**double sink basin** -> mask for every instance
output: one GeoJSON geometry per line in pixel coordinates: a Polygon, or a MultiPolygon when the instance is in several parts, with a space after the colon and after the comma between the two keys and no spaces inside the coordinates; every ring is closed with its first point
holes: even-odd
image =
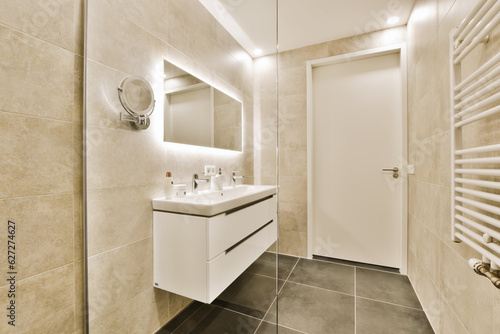
{"type": "Polygon", "coordinates": [[[197,194],[189,194],[185,197],[169,199],[161,198],[153,199],[153,210],[160,211],[209,217],[239,208],[273,195],[276,194],[276,186],[262,185],[239,185],[233,188],[228,187],[220,191],[201,191],[197,194]]]}

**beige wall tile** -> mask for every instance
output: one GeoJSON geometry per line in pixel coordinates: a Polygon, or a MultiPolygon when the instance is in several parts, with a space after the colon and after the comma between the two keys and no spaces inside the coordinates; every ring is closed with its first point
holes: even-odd
{"type": "Polygon", "coordinates": [[[83,219],[83,193],[78,193],[73,195],[73,216],[74,232],[73,230],[74,239],[73,243],[74,249],[74,261],[79,262],[83,261],[84,257],[83,219]]]}
{"type": "Polygon", "coordinates": [[[74,10],[74,1],[49,1],[23,0],[18,2],[3,1],[0,5],[0,22],[5,24],[32,36],[64,48],[73,52],[74,10]]]}
{"type": "Polygon", "coordinates": [[[135,1],[127,0],[114,1],[112,0],[105,0],[112,9],[115,12],[124,18],[147,31],[166,42],[168,42],[168,26],[167,17],[169,6],[169,1],[157,0],[153,0],[143,3],[139,3],[135,1]]]}
{"type": "Polygon", "coordinates": [[[0,126],[1,146],[0,150],[3,154],[0,164],[0,174],[4,177],[0,185],[0,198],[20,196],[29,196],[54,193],[72,193],[73,187],[73,127],[71,123],[30,117],[0,112],[0,126]]]}
{"type": "Polygon", "coordinates": [[[0,83],[0,110],[63,120],[71,121],[73,117],[73,99],[74,57],[72,53],[50,44],[10,29],[0,25],[0,57],[2,61],[0,65],[0,75],[3,79],[0,83]]]}
{"type": "Polygon", "coordinates": [[[298,122],[307,122],[307,97],[305,92],[301,94],[289,95],[284,95],[279,97],[279,121],[281,125],[286,124],[298,122]]]}
{"type": "Polygon", "coordinates": [[[306,82],[306,67],[304,66],[285,69],[280,69],[279,74],[279,95],[281,96],[286,95],[303,94],[307,91],[306,82]]]}
{"type": "Polygon", "coordinates": [[[74,95],[73,112],[73,116],[72,120],[76,123],[83,123],[83,91],[84,79],[83,81],[84,75],[84,60],[82,56],[78,56],[74,55],[74,95]]]}
{"type": "Polygon", "coordinates": [[[279,217],[280,229],[288,231],[307,232],[307,204],[285,203],[280,203],[279,208],[279,217]]]}
{"type": "Polygon", "coordinates": [[[106,65],[128,74],[141,76],[150,81],[152,86],[161,81],[163,73],[162,62],[166,52],[165,46],[160,40],[138,26],[123,18],[106,3],[102,0],[93,0],[89,7],[88,36],[92,36],[88,40],[88,58],[92,60],[106,65]]]}
{"type": "Polygon", "coordinates": [[[203,27],[207,32],[210,37],[215,39],[216,24],[217,22],[216,20],[199,1],[193,0],[167,0],[170,6],[169,10],[181,16],[182,18],[192,20],[195,25],[203,27]]]}
{"type": "Polygon", "coordinates": [[[152,239],[148,238],[113,250],[90,257],[88,261],[89,317],[89,321],[93,321],[103,316],[127,301],[150,288],[152,284],[152,239]]]}
{"type": "Polygon", "coordinates": [[[446,300],[469,332],[476,333],[493,330],[492,326],[494,310],[493,305],[493,288],[488,280],[475,274],[469,267],[467,262],[447,246],[441,247],[442,267],[440,277],[440,290],[446,300]]]}
{"type": "Polygon", "coordinates": [[[416,63],[424,52],[427,45],[431,40],[436,32],[438,27],[438,8],[437,4],[438,0],[418,0],[416,2],[408,23],[408,29],[411,33],[409,41],[414,45],[412,47],[415,51],[415,56],[413,59],[416,63]]]}
{"type": "MultiPolygon", "coordinates": [[[[178,1],[173,1],[170,5],[167,17],[169,34],[169,44],[201,65],[210,69],[216,69],[218,65],[218,58],[222,53],[223,49],[218,47],[215,43],[215,22],[211,28],[198,23],[193,16],[180,6],[178,1]]],[[[185,2],[189,5],[193,5],[193,0],[185,2]]]]}
{"type": "Polygon", "coordinates": [[[305,66],[307,61],[323,58],[329,56],[328,51],[328,43],[321,43],[318,44],[279,53],[279,68],[284,69],[302,66],[305,66]]]}
{"type": "Polygon", "coordinates": [[[283,124],[280,129],[280,135],[279,133],[280,141],[280,148],[285,149],[307,149],[307,123],[301,122],[299,123],[295,123],[283,124]]]}
{"type": "Polygon", "coordinates": [[[84,52],[84,31],[85,13],[85,9],[84,0],[74,0],[74,45],[73,50],[76,55],[83,56],[84,52]]]}
{"type": "MultiPolygon", "coordinates": [[[[0,215],[3,221],[11,220],[16,223],[16,234],[15,238],[17,262],[18,279],[24,279],[73,262],[73,194],[64,195],[33,197],[4,200],[0,201],[0,215]]],[[[3,273],[8,271],[6,257],[2,262],[3,273]]],[[[2,233],[3,244],[7,246],[7,235],[2,233]]],[[[4,286],[8,282],[2,281],[0,285],[4,286]]]]}
{"type": "Polygon", "coordinates": [[[305,175],[307,171],[307,149],[284,149],[280,151],[280,165],[279,167],[281,176],[294,176],[305,175]]]}
{"type": "Polygon", "coordinates": [[[109,129],[100,127],[90,126],[88,128],[89,138],[87,147],[88,167],[87,173],[89,190],[151,184],[162,182],[164,176],[167,160],[166,145],[157,136],[135,132],[109,129]]]}
{"type": "Polygon", "coordinates": [[[454,4],[455,0],[438,0],[438,24],[442,24],[441,23],[444,19],[448,13],[453,4],[454,4]]]}
{"type": "Polygon", "coordinates": [[[160,328],[161,324],[165,323],[168,319],[168,293],[154,288],[150,288],[142,293],[127,301],[103,317],[93,321],[90,324],[90,332],[98,334],[124,333],[125,332],[129,333],[146,334],[153,333],[160,328]]]}
{"type": "Polygon", "coordinates": [[[417,119],[414,125],[416,140],[422,140],[443,132],[448,130],[450,126],[450,121],[449,112],[443,108],[442,104],[443,100],[441,94],[441,90],[432,90],[427,92],[425,96],[416,103],[411,117],[417,119]],[[422,122],[423,118],[427,121],[422,122]]]}
{"type": "Polygon", "coordinates": [[[449,187],[451,183],[450,166],[450,130],[437,134],[417,142],[414,144],[409,146],[409,159],[410,163],[414,164],[416,169],[415,178],[421,181],[437,184],[449,187]]]}
{"type": "Polygon", "coordinates": [[[267,70],[266,65],[270,67],[275,66],[269,58],[262,59],[264,60],[257,59],[254,67],[257,67],[256,72],[254,76],[255,80],[254,85],[254,91],[258,92],[255,96],[256,102],[263,100],[274,100],[276,104],[276,97],[277,87],[276,83],[277,77],[276,72],[271,70],[267,70]],[[266,70],[260,69],[262,68],[266,69],[266,70]]]}
{"type": "MultiPolygon", "coordinates": [[[[6,320],[0,322],[0,332],[5,334],[30,333],[71,333],[75,330],[74,325],[74,269],[72,264],[70,264],[21,281],[17,281],[17,288],[16,301],[17,309],[16,326],[14,327],[8,325],[6,320]]],[[[2,305],[6,305],[11,301],[7,297],[8,287],[2,287],[0,290],[0,301],[2,305]]]]}
{"type": "Polygon", "coordinates": [[[432,281],[434,285],[437,285],[439,281],[440,270],[441,266],[441,258],[440,245],[441,243],[438,237],[434,234],[431,231],[421,224],[419,229],[416,230],[421,234],[417,238],[416,243],[417,241],[416,255],[420,262],[422,267],[426,272],[429,277],[432,281]]]}
{"type": "Polygon", "coordinates": [[[152,206],[151,202],[152,198],[161,197],[163,194],[161,185],[144,186],[117,188],[88,192],[88,202],[87,206],[88,214],[88,254],[90,256],[150,237],[152,236],[152,206]]]}
{"type": "Polygon", "coordinates": [[[440,77],[440,75],[445,69],[438,69],[436,60],[438,57],[438,39],[437,36],[431,40],[428,45],[428,51],[423,54],[415,65],[415,91],[411,93],[414,94],[414,100],[417,101],[421,99],[427,92],[436,90],[437,86],[437,82],[440,77]]]}
{"type": "Polygon", "coordinates": [[[84,270],[84,265],[83,260],[79,260],[74,263],[74,298],[75,296],[74,305],[75,312],[74,319],[74,328],[82,331],[85,326],[85,302],[84,291],[85,287],[84,283],[85,279],[84,270]]]}
{"type": "Polygon", "coordinates": [[[172,318],[180,312],[192,302],[192,300],[188,298],[187,298],[173,293],[169,293],[169,301],[168,312],[170,317],[172,318]]]}
{"type": "Polygon", "coordinates": [[[448,304],[445,299],[442,299],[441,308],[441,314],[440,312],[441,317],[440,328],[439,333],[444,334],[468,334],[470,333],[463,325],[453,310],[448,304]]]}
{"type": "Polygon", "coordinates": [[[83,194],[83,123],[73,123],[73,185],[73,194],[83,194]]]}
{"type": "Polygon", "coordinates": [[[104,316],[91,322],[89,328],[91,333],[101,334],[121,333],[148,334],[153,333],[161,327],[168,319],[168,293],[158,289],[150,288],[139,294],[133,298],[121,304],[116,308],[104,316]]]}
{"type": "MultiPolygon", "coordinates": [[[[500,308],[500,294],[496,293],[494,296],[494,310],[499,310],[500,308]]],[[[495,311],[493,318],[493,328],[500,328],[500,318],[497,316],[495,315],[497,314],[495,311]]]]}
{"type": "Polygon", "coordinates": [[[420,225],[416,218],[413,215],[409,214],[408,217],[408,251],[413,253],[414,255],[416,252],[416,250],[418,246],[418,240],[420,225]]]}
{"type": "Polygon", "coordinates": [[[284,254],[302,257],[307,257],[307,235],[305,232],[291,231],[283,230],[280,224],[280,228],[279,235],[280,235],[279,242],[279,250],[280,254],[284,254]]]}
{"type": "Polygon", "coordinates": [[[421,222],[434,234],[442,238],[449,238],[450,232],[450,223],[451,219],[450,214],[451,206],[450,202],[451,198],[450,189],[424,182],[410,180],[409,185],[409,213],[414,216],[421,222]]]}
{"type": "Polygon", "coordinates": [[[305,204],[307,201],[307,178],[304,174],[304,176],[280,176],[280,202],[287,203],[292,203],[305,204]]]}
{"type": "Polygon", "coordinates": [[[440,314],[441,310],[441,296],[438,288],[436,284],[428,274],[428,273],[424,268],[420,261],[416,260],[415,265],[416,265],[414,278],[411,281],[413,286],[418,292],[418,297],[422,304],[422,306],[434,330],[438,332],[440,325],[441,318],[440,314]],[[416,280],[415,277],[419,277],[416,280]]]}

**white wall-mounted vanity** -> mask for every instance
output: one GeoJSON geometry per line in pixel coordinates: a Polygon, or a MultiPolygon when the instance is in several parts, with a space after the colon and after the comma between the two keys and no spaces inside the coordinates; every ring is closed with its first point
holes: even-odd
{"type": "Polygon", "coordinates": [[[275,186],[251,186],[244,185],[234,188],[228,188],[221,191],[197,194],[178,199],[153,199],[154,286],[205,303],[210,303],[264,252],[277,240],[277,203],[275,186]]]}

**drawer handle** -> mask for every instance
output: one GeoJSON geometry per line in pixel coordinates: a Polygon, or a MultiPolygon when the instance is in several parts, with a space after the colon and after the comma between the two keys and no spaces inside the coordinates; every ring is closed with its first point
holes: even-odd
{"type": "Polygon", "coordinates": [[[241,240],[230,247],[225,251],[225,254],[227,254],[233,250],[241,244],[269,225],[274,221],[272,220],[270,221],[252,233],[241,240]]]}
{"type": "Polygon", "coordinates": [[[259,203],[267,200],[273,197],[273,195],[266,197],[261,199],[244,205],[227,211],[225,215],[229,215],[241,210],[259,203]]]}

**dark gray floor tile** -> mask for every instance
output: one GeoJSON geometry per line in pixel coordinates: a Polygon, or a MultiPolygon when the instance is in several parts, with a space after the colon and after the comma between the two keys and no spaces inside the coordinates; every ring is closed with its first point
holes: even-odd
{"type": "Polygon", "coordinates": [[[299,332],[291,329],[280,326],[278,326],[278,332],[275,324],[272,324],[268,322],[262,322],[261,324],[255,333],[256,334],[303,334],[303,332],[299,332]]]}
{"type": "Polygon", "coordinates": [[[402,333],[407,334],[434,334],[432,329],[424,312],[422,311],[361,298],[357,298],[356,303],[356,334],[398,334],[402,333]]]}
{"type": "Polygon", "coordinates": [[[263,318],[276,296],[276,279],[264,276],[246,273],[243,273],[213,302],[213,304],[252,316],[260,319],[263,318]]]}
{"type": "Polygon", "coordinates": [[[315,255],[313,255],[313,259],[330,262],[340,264],[348,265],[363,268],[376,270],[394,273],[400,273],[400,269],[396,268],[381,266],[359,262],[350,261],[346,260],[339,259],[326,257],[315,255]]]}
{"type": "Polygon", "coordinates": [[[356,294],[357,296],[391,303],[409,307],[421,309],[421,306],[407,276],[376,271],[367,269],[357,268],[356,275],[356,294]]]}
{"type": "Polygon", "coordinates": [[[354,295],[354,274],[355,268],[348,266],[314,260],[300,259],[298,263],[295,267],[288,280],[294,282],[313,286],[354,295]]]}
{"type": "MultiPolygon", "coordinates": [[[[246,272],[268,276],[274,278],[276,277],[276,254],[269,252],[265,252],[248,268],[246,272]]],[[[299,258],[285,255],[279,255],[278,266],[278,278],[284,280],[287,278],[294,266],[297,262],[299,258]]]]}
{"type": "MultiPolygon", "coordinates": [[[[352,296],[318,288],[287,282],[283,288],[279,295],[279,300],[278,321],[280,325],[312,334],[354,334],[354,297],[352,296]]],[[[266,321],[273,322],[275,318],[275,308],[273,307],[266,317],[266,321]]]]}
{"type": "Polygon", "coordinates": [[[195,301],[188,305],[188,306],[172,319],[163,327],[156,334],[170,334],[172,333],[189,318],[199,309],[205,304],[195,301]]]}
{"type": "Polygon", "coordinates": [[[173,332],[173,334],[211,334],[218,333],[222,334],[227,333],[246,333],[250,334],[255,332],[260,322],[258,319],[253,318],[209,304],[203,304],[192,316],[173,332]]]}

